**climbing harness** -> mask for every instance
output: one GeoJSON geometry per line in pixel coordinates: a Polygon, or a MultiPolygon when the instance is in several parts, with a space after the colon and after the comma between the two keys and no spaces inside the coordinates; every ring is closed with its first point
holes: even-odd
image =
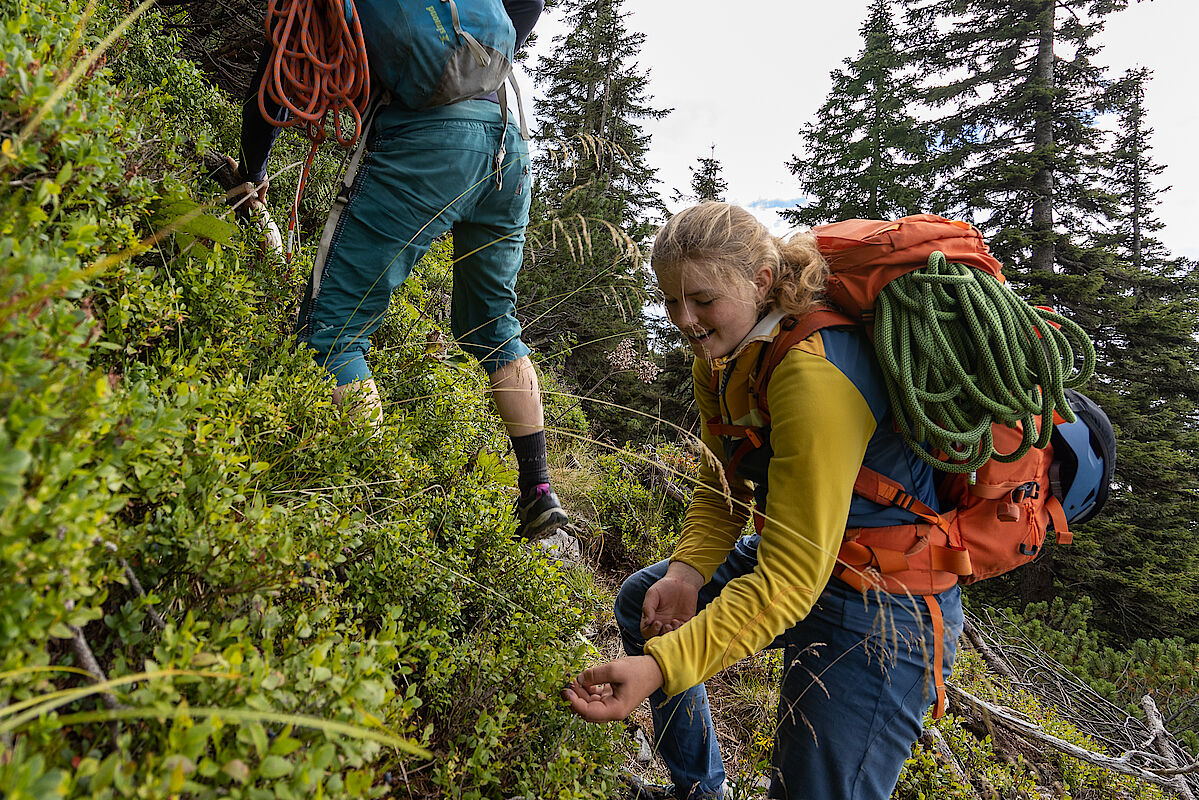
{"type": "Polygon", "coordinates": [[[276,127],[295,127],[302,130],[311,143],[300,177],[289,216],[286,255],[289,261],[294,250],[300,198],[306,186],[317,149],[329,136],[330,127],[336,142],[349,150],[364,133],[364,114],[370,94],[369,68],[361,24],[352,0],[270,0],[266,16],[266,30],[273,49],[257,96],[262,117],[276,127]],[[286,120],[275,120],[266,110],[267,97],[287,111],[286,120]],[[343,127],[343,112],[352,118],[353,126],[343,127]]]}

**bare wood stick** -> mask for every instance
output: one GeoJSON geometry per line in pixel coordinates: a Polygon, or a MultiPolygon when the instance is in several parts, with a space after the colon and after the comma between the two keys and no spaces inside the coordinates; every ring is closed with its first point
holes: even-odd
{"type": "Polygon", "coordinates": [[[689,496],[687,492],[670,478],[671,472],[670,468],[656,460],[650,460],[645,465],[645,471],[642,475],[642,481],[647,484],[649,488],[660,488],[667,496],[685,506],[689,501],[689,496]]]}
{"type": "Polygon", "coordinates": [[[971,619],[968,615],[964,621],[964,632],[974,649],[978,651],[988,665],[1002,676],[1013,682],[1019,682],[1016,673],[1004,658],[997,653],[982,636],[971,619]]]}
{"type": "Polygon", "coordinates": [[[1172,780],[1172,789],[1185,800],[1195,800],[1195,796],[1191,791],[1183,774],[1178,771],[1178,760],[1165,729],[1161,713],[1150,695],[1146,694],[1142,697],[1141,704],[1153,735],[1152,745],[1157,752],[1172,768],[1168,772],[1173,773],[1172,780]]]}
{"type": "MultiPolygon", "coordinates": [[[[73,625],[67,625],[72,634],[71,644],[73,652],[82,667],[89,672],[97,683],[107,680],[94,655],[81,629],[73,625]]],[[[121,706],[112,692],[105,692],[100,696],[104,705],[110,709],[116,709],[121,706]]]]}
{"type": "Polygon", "coordinates": [[[1161,770],[1143,768],[1131,763],[1135,759],[1146,760],[1150,762],[1160,761],[1160,757],[1155,754],[1138,751],[1129,751],[1118,757],[1093,752],[1047,733],[1037,725],[1019,717],[1016,713],[978,698],[948,683],[947,691],[954,705],[975,708],[990,721],[1087,763],[1141,780],[1168,789],[1175,789],[1174,777],[1163,775],[1161,770]]]}
{"type": "MultiPolygon", "coordinates": [[[[120,558],[119,561],[123,569],[125,575],[137,593],[144,599],[148,596],[131,567],[124,558],[120,558]]],[[[146,610],[148,615],[157,628],[161,631],[166,629],[167,626],[164,620],[153,607],[147,605],[146,610]]]]}
{"type": "Polygon", "coordinates": [[[937,727],[931,726],[924,729],[921,736],[922,743],[934,750],[943,762],[947,764],[954,777],[962,786],[969,787],[973,796],[978,797],[978,793],[974,788],[964,768],[953,752],[943,734],[937,727]]]}

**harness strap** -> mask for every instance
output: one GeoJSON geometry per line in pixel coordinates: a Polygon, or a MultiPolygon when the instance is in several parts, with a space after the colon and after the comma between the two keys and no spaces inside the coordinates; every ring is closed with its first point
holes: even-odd
{"type": "Polygon", "coordinates": [[[1026,483],[1022,481],[1008,481],[1003,483],[982,485],[981,483],[970,486],[968,491],[971,495],[985,499],[998,499],[1011,494],[1013,490],[1018,489],[1026,483]]]}
{"type": "Polygon", "coordinates": [[[361,161],[367,149],[367,143],[373,122],[380,108],[390,103],[391,95],[385,90],[372,93],[364,113],[357,145],[354,150],[342,178],[342,182],[322,230],[310,280],[311,295],[313,302],[320,295],[325,265],[335,235],[340,227],[342,217],[350,199],[361,161]]]}
{"type": "Polygon", "coordinates": [[[932,525],[944,529],[946,525],[942,517],[928,505],[906,492],[901,484],[868,467],[861,466],[853,488],[854,493],[866,499],[885,505],[893,505],[914,514],[932,525]]]}
{"type": "Polygon", "coordinates": [[[871,533],[877,531],[907,531],[921,526],[902,526],[897,530],[893,528],[860,528],[847,531],[849,538],[842,543],[838,555],[838,568],[861,572],[871,570],[880,574],[881,581],[875,581],[876,586],[890,591],[903,588],[893,586],[886,578],[911,570],[948,573],[955,577],[949,584],[956,582],[956,577],[971,575],[973,570],[968,550],[962,548],[930,543],[926,537],[917,537],[914,545],[907,551],[887,546],[883,542],[871,543],[871,533]]]}
{"type": "Polygon", "coordinates": [[[946,694],[943,671],[944,649],[944,628],[943,617],[936,595],[923,595],[926,602],[931,619],[934,642],[934,652],[932,662],[929,667],[933,674],[936,697],[933,712],[933,718],[938,719],[945,715],[946,707],[946,694]]]}
{"type": "Polygon", "coordinates": [[[765,349],[754,385],[754,393],[758,400],[759,408],[765,420],[770,420],[767,393],[767,386],[774,370],[791,348],[803,341],[819,330],[828,327],[856,324],[853,319],[829,306],[821,306],[801,318],[787,317],[782,321],[780,333],[765,349]]]}
{"type": "Polygon", "coordinates": [[[462,28],[455,0],[441,0],[449,5],[453,28],[456,34],[464,40],[469,51],[475,58],[480,67],[491,65],[491,57],[483,46],[468,32],[462,28]]]}
{"type": "Polygon", "coordinates": [[[719,415],[706,421],[706,425],[708,429],[713,435],[720,436],[729,436],[747,438],[752,438],[757,441],[755,446],[761,446],[762,440],[755,427],[736,425],[724,423],[719,415]]]}
{"type": "Polygon", "coordinates": [[[1068,522],[1063,508],[1057,496],[1051,494],[1046,501],[1045,507],[1050,516],[1056,536],[1056,541],[1060,544],[1070,544],[1073,539],[1073,535],[1068,526],[1068,522]]]}

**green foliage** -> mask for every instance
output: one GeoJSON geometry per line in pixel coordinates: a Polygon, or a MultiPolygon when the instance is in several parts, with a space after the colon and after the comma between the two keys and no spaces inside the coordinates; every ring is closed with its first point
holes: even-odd
{"type": "Polygon", "coordinates": [[[933,124],[937,178],[934,206],[978,223],[997,257],[1006,265],[1050,272],[1067,259],[1055,249],[1080,242],[1092,219],[1110,210],[1112,199],[1098,182],[1103,136],[1096,115],[1105,85],[1102,68],[1094,59],[1100,50],[1096,42],[1108,14],[1124,3],[1087,0],[1036,1],[1018,6],[999,0],[977,0],[969,4],[951,0],[903,0],[919,68],[926,75],[924,99],[939,114],[933,124]]]}
{"type": "Polygon", "coordinates": [[[518,312],[531,348],[544,352],[551,363],[561,363],[563,376],[585,405],[584,410],[598,434],[613,443],[643,438],[648,428],[640,415],[627,413],[626,408],[643,410],[645,384],[626,368],[613,366],[614,352],[626,341],[642,352],[645,348],[643,309],[649,293],[640,248],[655,229],[652,219],[663,212],[654,172],[647,162],[649,138],[639,120],[660,118],[669,112],[650,106],[648,75],[635,61],[645,35],[628,30],[627,13],[618,1],[570,0],[561,6],[572,30],[556,38],[553,50],[539,60],[536,78],[546,97],[536,102],[541,147],[534,159],[535,180],[525,264],[516,287],[523,304],[518,312]]]}
{"type": "Polygon", "coordinates": [[[653,454],[643,455],[627,444],[624,452],[600,454],[596,460],[601,476],[589,495],[600,522],[603,545],[602,555],[604,563],[631,569],[638,569],[668,557],[680,535],[685,508],[678,500],[655,488],[654,482],[665,478],[687,486],[698,473],[698,465],[693,457],[674,446],[662,446],[653,454]],[[658,462],[662,467],[650,466],[647,461],[658,462]]]}
{"type": "Polygon", "coordinates": [[[481,372],[439,337],[437,269],[399,294],[371,356],[387,411],[379,431],[330,404],[330,379],[289,336],[292,278],[254,256],[247,235],[195,199],[194,152],[236,116],[176,52],[159,16],[145,16],[107,55],[107,64],[65,77],[118,21],[123,3],[103,4],[89,26],[72,0],[5,3],[0,74],[0,259],[0,783],[8,797],[375,797],[392,790],[437,797],[603,797],[613,786],[606,766],[612,731],[576,722],[557,696],[563,682],[590,658],[576,632],[584,621],[567,583],[513,537],[505,437],[486,403],[481,372]],[[91,687],[89,654],[109,684],[91,687]]]}
{"type": "MultiPolygon", "coordinates": [[[[1156,799],[1166,796],[1157,787],[1087,764],[1051,748],[1029,748],[978,719],[951,713],[936,721],[926,719],[925,726],[936,726],[971,785],[966,785],[939,753],[919,742],[906,763],[893,797],[897,800],[929,800],[933,798],[1012,797],[1041,797],[1039,787],[1052,786],[1056,796],[1099,800],[1156,799]]],[[[979,657],[972,652],[963,652],[955,662],[953,683],[978,698],[1005,706],[1057,738],[1092,751],[1102,750],[1096,742],[1038,703],[1031,695],[1002,684],[989,673],[979,657]]]]}
{"type": "Polygon", "coordinates": [[[1194,708],[1199,694],[1199,645],[1181,638],[1139,639],[1119,649],[1103,643],[1100,634],[1092,628],[1093,603],[1088,597],[1069,605],[1058,598],[1051,603],[1031,604],[1019,612],[1008,612],[1001,617],[1005,625],[1004,635],[1014,644],[1033,649],[1061,665],[1081,679],[1105,699],[1131,716],[1139,718],[1143,715],[1139,704],[1142,696],[1151,695],[1169,723],[1169,727],[1191,752],[1199,751],[1199,716],[1194,708]]]}
{"type": "Polygon", "coordinates": [[[798,179],[808,198],[805,205],[782,212],[787,221],[807,226],[851,218],[884,219],[925,212],[930,186],[930,133],[913,115],[917,96],[917,78],[913,75],[910,54],[905,53],[893,20],[891,2],[874,0],[860,29],[864,48],[856,59],[845,59],[845,70],[832,71],[833,86],[815,121],[806,123],[800,134],[804,152],[792,158],[786,166],[798,179]]]}
{"type": "Polygon", "coordinates": [[[691,193],[689,194],[676,189],[672,196],[673,201],[689,205],[707,201],[715,201],[724,202],[728,184],[722,176],[723,166],[715,156],[715,145],[712,145],[710,156],[697,158],[697,166],[688,166],[692,174],[690,185],[691,193]]]}

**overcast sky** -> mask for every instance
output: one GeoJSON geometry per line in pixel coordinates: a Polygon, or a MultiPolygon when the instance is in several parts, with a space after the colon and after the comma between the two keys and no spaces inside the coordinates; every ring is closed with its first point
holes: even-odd
{"type": "MultiPolygon", "coordinates": [[[[859,53],[863,44],[858,31],[870,0],[772,0],[751,4],[696,0],[624,0],[628,28],[646,34],[639,64],[649,71],[653,107],[675,109],[663,120],[643,122],[652,139],[649,162],[659,170],[660,194],[668,201],[675,188],[689,189],[691,167],[715,145],[715,156],[721,161],[730,201],[750,207],[793,206],[800,195],[797,182],[784,165],[799,147],[798,131],[821,107],[830,89],[829,72],[859,53]]],[[[1198,0],[1149,0],[1109,17],[1097,61],[1115,77],[1131,66],[1146,66],[1155,72],[1146,97],[1147,115],[1155,132],[1152,142],[1157,163],[1168,165],[1160,183],[1174,187],[1164,195],[1159,215],[1167,227],[1159,236],[1174,254],[1199,258],[1199,163],[1193,142],[1199,129],[1199,95],[1193,82],[1199,70],[1195,32],[1199,16],[1198,0]]],[[[553,36],[565,29],[560,11],[550,10],[538,26],[539,40],[533,54],[550,51],[553,36]]],[[[768,221],[772,214],[764,209],[758,216],[768,221]]]]}

